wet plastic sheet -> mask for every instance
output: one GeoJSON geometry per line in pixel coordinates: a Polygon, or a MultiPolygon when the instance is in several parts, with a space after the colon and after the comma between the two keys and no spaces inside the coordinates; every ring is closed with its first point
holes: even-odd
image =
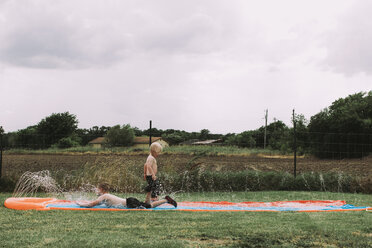
{"type": "Polygon", "coordinates": [[[364,211],[371,208],[364,206],[355,206],[348,204],[344,201],[337,200],[315,201],[288,201],[266,202],[243,202],[239,203],[225,202],[179,202],[177,209],[168,203],[155,208],[149,209],[129,209],[125,207],[109,207],[105,205],[98,205],[91,208],[81,207],[73,201],[61,200],[53,198],[9,198],[4,203],[5,207],[20,210],[28,210],[32,209],[39,210],[79,210],[102,211],[159,211],[163,210],[176,211],[245,211],[260,212],[267,211],[271,212],[286,211],[311,212],[344,211],[364,211]]]}

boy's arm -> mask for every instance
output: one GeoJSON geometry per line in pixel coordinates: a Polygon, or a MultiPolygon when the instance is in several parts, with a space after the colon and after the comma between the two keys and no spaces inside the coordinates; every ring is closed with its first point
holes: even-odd
{"type": "Polygon", "coordinates": [[[104,199],[104,198],[103,194],[102,196],[98,197],[96,200],[88,202],[86,201],[77,201],[76,204],[83,207],[93,207],[100,204],[104,199]]]}
{"type": "Polygon", "coordinates": [[[146,180],[146,178],[147,172],[146,174],[147,171],[147,167],[146,169],[147,165],[145,162],[144,167],[144,180],[146,180]]]}
{"type": "Polygon", "coordinates": [[[76,204],[82,207],[93,207],[100,204],[100,202],[97,198],[97,200],[89,202],[81,201],[77,201],[76,204]]]}
{"type": "Polygon", "coordinates": [[[153,168],[152,166],[153,172],[153,174],[156,178],[157,170],[157,163],[155,163],[157,162],[153,163],[153,168]]]}

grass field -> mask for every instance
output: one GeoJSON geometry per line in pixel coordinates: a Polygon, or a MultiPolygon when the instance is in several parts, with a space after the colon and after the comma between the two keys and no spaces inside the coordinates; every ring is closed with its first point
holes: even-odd
{"type": "MultiPolygon", "coordinates": [[[[127,212],[61,211],[18,211],[7,209],[3,206],[4,200],[12,195],[8,193],[1,193],[0,198],[1,203],[0,212],[0,247],[160,247],[308,247],[372,247],[372,213],[364,211],[359,212],[321,212],[315,213],[281,212],[277,213],[269,212],[174,212],[170,211],[154,212],[141,211],[127,212]]],[[[177,195],[177,201],[230,201],[234,202],[251,201],[309,200],[344,200],[348,203],[358,206],[372,206],[372,195],[319,192],[256,192],[186,193],[177,195]]],[[[134,195],[142,199],[144,195],[134,195]]]]}
{"type": "MultiPolygon", "coordinates": [[[[241,191],[272,190],[299,190],[345,192],[355,192],[372,193],[372,156],[363,159],[323,160],[305,157],[297,159],[297,170],[298,180],[288,184],[288,178],[293,172],[293,158],[289,158],[253,155],[249,156],[235,155],[215,155],[163,154],[157,158],[159,171],[159,178],[163,178],[168,191],[176,191],[180,190],[189,191],[221,191],[226,190],[241,191]],[[224,182],[215,189],[209,187],[212,182],[224,182]],[[199,169],[198,173],[187,173],[194,168],[199,169]],[[191,183],[199,188],[190,189],[187,184],[191,183]],[[275,180],[269,176],[270,173],[275,174],[275,180]],[[285,187],[280,186],[284,181],[285,187]]],[[[142,192],[141,183],[145,183],[142,178],[143,165],[146,160],[147,154],[59,154],[52,153],[48,154],[29,154],[5,153],[3,157],[2,175],[4,180],[8,180],[11,184],[6,184],[0,180],[0,191],[11,191],[22,174],[28,171],[37,171],[48,170],[61,187],[67,190],[79,188],[83,183],[96,184],[104,180],[116,187],[115,189],[120,192],[142,192]]]]}
{"type": "MultiPolygon", "coordinates": [[[[164,154],[195,154],[218,155],[240,155],[245,156],[261,154],[266,155],[279,155],[280,151],[268,149],[250,148],[242,148],[231,146],[214,146],[210,145],[198,146],[187,145],[177,146],[173,146],[165,147],[163,151],[164,154]]],[[[149,151],[148,147],[110,147],[96,148],[89,146],[82,146],[80,147],[74,147],[62,149],[58,148],[52,148],[39,150],[25,149],[13,149],[7,150],[3,153],[10,154],[76,154],[80,153],[89,154],[142,154],[147,155],[149,151]]]]}

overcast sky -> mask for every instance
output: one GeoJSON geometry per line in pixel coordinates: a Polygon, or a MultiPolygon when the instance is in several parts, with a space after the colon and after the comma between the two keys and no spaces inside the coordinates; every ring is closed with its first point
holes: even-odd
{"type": "Polygon", "coordinates": [[[256,129],[264,124],[264,110],[269,109],[269,122],[276,118],[291,126],[290,120],[293,108],[308,119],[338,99],[359,92],[372,90],[372,24],[371,19],[372,1],[366,0],[269,0],[265,1],[231,0],[150,0],[146,1],[100,0],[31,0],[25,1],[0,0],[0,124],[8,132],[34,125],[50,114],[68,111],[78,117],[80,129],[95,126],[109,126],[128,123],[141,129],[147,128],[150,118],[156,128],[196,131],[206,128],[213,133],[239,132],[256,129]]]}

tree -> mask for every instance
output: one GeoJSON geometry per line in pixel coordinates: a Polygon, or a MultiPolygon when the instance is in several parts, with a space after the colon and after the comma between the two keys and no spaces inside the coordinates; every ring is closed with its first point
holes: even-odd
{"type": "Polygon", "coordinates": [[[59,148],[66,148],[75,147],[80,145],[81,144],[72,137],[65,137],[67,138],[63,138],[59,140],[56,146],[59,148]]]}
{"type": "MultiPolygon", "coordinates": [[[[283,148],[287,149],[288,143],[290,139],[290,136],[289,129],[282,121],[274,119],[274,122],[270,123],[267,127],[267,133],[266,137],[268,142],[267,143],[268,147],[272,149],[279,150],[283,148]],[[284,144],[285,146],[282,145],[284,144]]],[[[256,146],[262,148],[264,147],[264,143],[265,127],[261,126],[258,130],[252,131],[251,136],[255,139],[256,143],[256,146]]]]}
{"type": "Polygon", "coordinates": [[[331,106],[323,110],[317,114],[311,117],[308,127],[310,133],[311,149],[313,154],[319,157],[326,158],[331,158],[335,156],[339,158],[350,157],[360,157],[372,152],[371,147],[369,144],[372,131],[372,90],[368,93],[362,92],[350,95],[345,98],[341,98],[333,102],[331,106]]]}
{"type": "Polygon", "coordinates": [[[292,136],[289,129],[282,121],[278,120],[274,122],[267,126],[267,134],[268,146],[272,149],[277,150],[281,150],[282,152],[286,152],[290,147],[289,143],[292,139],[292,136]]]}
{"type": "Polygon", "coordinates": [[[107,133],[110,128],[111,127],[103,126],[99,127],[97,126],[93,126],[92,128],[86,129],[77,129],[75,132],[80,139],[81,140],[80,144],[82,145],[86,145],[92,140],[98,137],[104,137],[107,133]]]}
{"type": "Polygon", "coordinates": [[[13,141],[15,143],[13,144],[15,147],[30,148],[34,149],[37,148],[41,148],[41,139],[39,135],[37,135],[37,126],[30,126],[26,128],[19,130],[15,133],[13,141]]]}
{"type": "Polygon", "coordinates": [[[163,134],[162,137],[169,145],[176,145],[184,141],[185,141],[181,134],[179,132],[176,132],[168,134],[163,134]]]}
{"type": "Polygon", "coordinates": [[[227,134],[222,136],[221,139],[222,139],[224,143],[228,144],[228,141],[230,137],[233,137],[237,134],[233,133],[227,133],[227,134]]]}
{"type": "Polygon", "coordinates": [[[45,148],[49,147],[53,144],[56,144],[60,139],[68,137],[72,135],[77,129],[78,120],[75,115],[71,114],[68,111],[63,113],[55,113],[41,120],[38,124],[36,128],[36,132],[39,136],[41,140],[42,147],[45,148]]]}
{"type": "Polygon", "coordinates": [[[236,135],[232,134],[227,138],[226,142],[228,145],[232,145],[242,147],[250,148],[254,148],[256,144],[256,142],[252,136],[252,131],[246,131],[236,135]]]}
{"type": "MultiPolygon", "coordinates": [[[[151,128],[151,136],[154,137],[161,137],[163,132],[163,130],[155,128],[151,128]]],[[[144,130],[142,133],[143,135],[150,136],[150,129],[146,129],[148,130],[144,130]]]]}
{"type": "Polygon", "coordinates": [[[243,132],[238,135],[237,134],[238,146],[243,147],[250,148],[254,148],[256,144],[256,143],[252,136],[252,132],[250,131],[247,131],[243,132]]]}
{"type": "Polygon", "coordinates": [[[199,139],[201,140],[205,140],[209,139],[210,133],[211,132],[207,129],[202,129],[200,132],[199,139]]]}
{"type": "MultiPolygon", "coordinates": [[[[309,151],[309,141],[308,122],[304,116],[305,115],[299,114],[295,114],[294,119],[291,120],[296,122],[296,141],[297,151],[299,155],[301,155],[309,151]]],[[[290,147],[293,148],[294,146],[294,141],[292,137],[290,137],[290,147]]],[[[292,127],[290,133],[291,133],[295,132],[294,131],[292,127]]]]}
{"type": "Polygon", "coordinates": [[[105,137],[107,141],[108,144],[112,146],[129,146],[133,144],[134,138],[134,131],[129,124],[125,125],[121,126],[117,125],[111,128],[107,133],[105,137]]]}
{"type": "Polygon", "coordinates": [[[137,136],[138,137],[143,135],[143,131],[141,130],[137,127],[133,127],[133,132],[134,130],[135,136],[137,136]]]}

